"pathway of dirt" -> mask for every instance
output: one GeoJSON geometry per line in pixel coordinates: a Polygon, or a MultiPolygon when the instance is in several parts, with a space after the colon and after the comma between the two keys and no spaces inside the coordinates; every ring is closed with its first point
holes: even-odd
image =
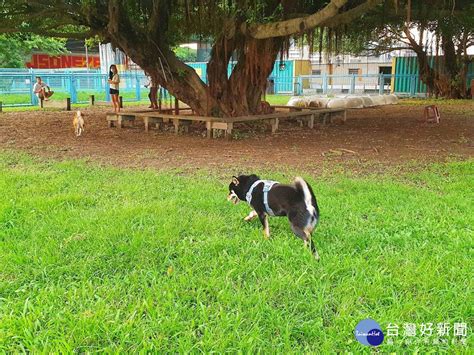
{"type": "Polygon", "coordinates": [[[326,125],[316,125],[315,129],[301,128],[294,122],[282,122],[278,133],[272,136],[263,123],[237,127],[236,139],[229,141],[222,138],[209,140],[204,137],[204,126],[192,127],[191,132],[177,136],[170,131],[163,132],[154,130],[146,134],[140,121],[136,126],[122,129],[108,128],[105,119],[106,108],[85,109],[86,130],[82,137],[75,138],[72,127],[73,112],[13,112],[0,114],[0,149],[22,150],[37,156],[59,159],[82,158],[123,167],[164,169],[175,168],[187,172],[203,169],[224,171],[230,173],[269,168],[288,168],[310,173],[317,173],[325,169],[342,168],[357,172],[403,164],[414,160],[421,164],[450,159],[465,159],[473,157],[474,137],[474,101],[467,101],[461,106],[441,106],[441,124],[428,124],[418,121],[422,114],[422,106],[412,106],[398,105],[348,111],[347,123],[336,122],[326,125]]]}

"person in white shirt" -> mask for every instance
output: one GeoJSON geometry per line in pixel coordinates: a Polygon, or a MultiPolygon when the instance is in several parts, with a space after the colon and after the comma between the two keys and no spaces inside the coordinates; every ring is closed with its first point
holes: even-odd
{"type": "Polygon", "coordinates": [[[110,87],[109,91],[111,96],[114,109],[115,113],[116,113],[120,112],[119,93],[120,76],[119,76],[117,68],[115,64],[110,65],[109,74],[109,78],[108,82],[110,85],[110,87]]]}
{"type": "Polygon", "coordinates": [[[42,81],[41,77],[37,76],[36,78],[36,82],[33,87],[33,91],[36,96],[41,100],[43,100],[48,101],[50,96],[52,96],[54,92],[50,90],[49,86],[43,82],[42,81]]]}
{"type": "Polygon", "coordinates": [[[149,74],[147,77],[147,82],[144,86],[147,88],[149,88],[149,92],[148,96],[151,104],[150,104],[149,108],[155,109],[159,108],[157,100],[158,85],[155,84],[151,76],[149,74]]]}

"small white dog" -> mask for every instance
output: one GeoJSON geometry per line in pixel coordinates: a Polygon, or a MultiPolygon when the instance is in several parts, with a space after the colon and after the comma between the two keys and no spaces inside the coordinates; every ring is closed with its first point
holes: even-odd
{"type": "Polygon", "coordinates": [[[84,119],[82,114],[81,111],[78,110],[75,114],[73,122],[74,129],[76,137],[80,137],[84,130],[84,119]]]}

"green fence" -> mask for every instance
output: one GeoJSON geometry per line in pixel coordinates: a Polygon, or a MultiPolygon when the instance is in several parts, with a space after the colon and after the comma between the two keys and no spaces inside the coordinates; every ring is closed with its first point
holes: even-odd
{"type": "MultiPolygon", "coordinates": [[[[393,91],[396,93],[404,93],[413,96],[419,94],[427,94],[427,89],[426,84],[419,78],[419,70],[418,59],[415,55],[411,57],[395,57],[395,78],[393,91]]],[[[474,77],[474,62],[469,64],[467,76],[467,87],[466,89],[470,87],[470,82],[474,77]]],[[[428,58],[430,66],[433,67],[437,65],[435,55],[428,58]]]]}

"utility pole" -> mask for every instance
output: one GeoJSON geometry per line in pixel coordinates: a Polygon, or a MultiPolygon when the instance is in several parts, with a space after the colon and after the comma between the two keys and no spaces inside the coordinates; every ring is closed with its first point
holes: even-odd
{"type": "Polygon", "coordinates": [[[86,63],[87,71],[89,71],[89,64],[88,49],[86,41],[85,43],[85,49],[86,63]]]}

